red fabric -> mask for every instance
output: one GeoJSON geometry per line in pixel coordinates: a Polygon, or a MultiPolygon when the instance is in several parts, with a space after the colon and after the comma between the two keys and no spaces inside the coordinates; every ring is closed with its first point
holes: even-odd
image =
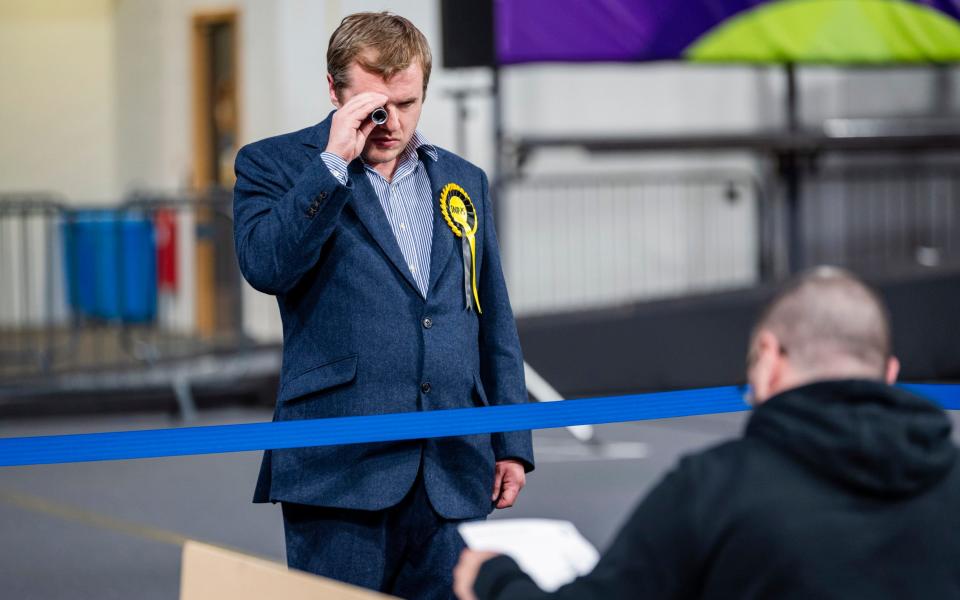
{"type": "Polygon", "coordinates": [[[157,259],[157,277],[158,289],[162,292],[177,292],[177,228],[175,211],[167,209],[157,210],[154,218],[156,237],[157,259]]]}

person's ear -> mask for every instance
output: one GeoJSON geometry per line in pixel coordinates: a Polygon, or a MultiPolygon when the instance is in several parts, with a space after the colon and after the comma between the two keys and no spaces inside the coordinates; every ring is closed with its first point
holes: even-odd
{"type": "Polygon", "coordinates": [[[340,107],[340,103],[336,93],[334,82],[332,75],[328,73],[327,76],[328,90],[330,99],[333,106],[339,109],[340,107]]]}
{"type": "Polygon", "coordinates": [[[884,381],[889,385],[893,385],[896,381],[900,370],[900,362],[895,356],[891,356],[887,362],[884,381]]]}
{"type": "Polygon", "coordinates": [[[756,335],[755,346],[755,359],[750,371],[749,377],[753,395],[754,403],[760,404],[781,391],[784,374],[784,366],[785,357],[781,349],[781,344],[775,335],[768,330],[762,330],[756,335]]]}

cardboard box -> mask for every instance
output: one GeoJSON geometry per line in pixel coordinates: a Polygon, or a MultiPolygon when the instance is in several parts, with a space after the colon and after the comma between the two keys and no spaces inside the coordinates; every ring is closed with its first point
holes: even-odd
{"type": "Polygon", "coordinates": [[[385,600],[393,597],[304,572],[289,569],[282,564],[219,547],[189,540],[184,546],[182,558],[180,600],[262,600],[266,598],[281,600],[385,600]]]}

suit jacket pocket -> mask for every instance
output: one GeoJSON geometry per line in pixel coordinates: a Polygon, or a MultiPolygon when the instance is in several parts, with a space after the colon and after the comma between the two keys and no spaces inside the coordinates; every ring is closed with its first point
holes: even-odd
{"type": "Polygon", "coordinates": [[[478,374],[474,374],[474,404],[477,406],[488,406],[489,404],[481,379],[478,374]]]}
{"type": "Polygon", "coordinates": [[[358,360],[358,355],[354,354],[349,356],[331,361],[311,369],[292,378],[283,385],[278,398],[278,402],[287,402],[297,398],[351,382],[355,379],[358,360]]]}

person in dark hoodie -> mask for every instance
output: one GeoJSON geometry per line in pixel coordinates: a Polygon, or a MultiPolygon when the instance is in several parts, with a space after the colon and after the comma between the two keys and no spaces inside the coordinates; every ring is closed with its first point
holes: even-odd
{"type": "Polygon", "coordinates": [[[549,594],[544,592],[509,558],[465,549],[454,573],[454,589],[460,599],[723,598],[960,598],[960,471],[949,418],[935,404],[893,386],[900,365],[892,355],[889,319],[879,296],[850,274],[833,268],[818,268],[795,279],[770,304],[754,328],[746,366],[755,410],[741,438],[684,458],[640,503],[592,572],[549,594]]]}

